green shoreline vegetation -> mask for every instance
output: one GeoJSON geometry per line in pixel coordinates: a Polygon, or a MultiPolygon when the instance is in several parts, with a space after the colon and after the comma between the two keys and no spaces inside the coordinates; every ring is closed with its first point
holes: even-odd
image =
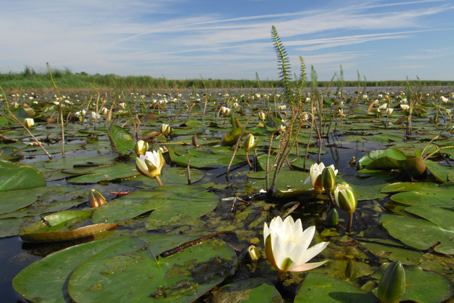
{"type": "MultiPolygon", "coordinates": [[[[95,86],[99,88],[158,89],[217,88],[256,88],[258,85],[257,80],[239,79],[167,79],[164,77],[157,78],[150,76],[120,76],[113,74],[108,74],[104,75],[98,74],[90,75],[84,72],[74,73],[69,69],[55,69],[54,67],[51,71],[57,86],[62,89],[83,88],[91,88],[95,86]]],[[[41,72],[37,71],[33,68],[26,66],[22,72],[16,72],[0,73],[0,84],[4,90],[51,89],[54,87],[50,77],[49,72],[41,72]]],[[[365,80],[360,82],[362,87],[371,87],[378,86],[382,87],[397,86],[407,86],[407,80],[369,81],[365,80]]],[[[419,83],[424,86],[449,86],[454,84],[454,81],[442,80],[415,80],[408,83],[413,84],[419,83]]],[[[260,80],[260,87],[264,88],[281,87],[281,80],[260,80]]],[[[358,80],[355,81],[344,81],[343,86],[348,87],[358,87],[358,80]]],[[[317,81],[317,87],[328,87],[333,81],[317,81]]]]}

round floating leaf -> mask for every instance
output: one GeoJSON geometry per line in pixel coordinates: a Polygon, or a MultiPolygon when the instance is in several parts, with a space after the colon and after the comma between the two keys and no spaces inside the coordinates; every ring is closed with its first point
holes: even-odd
{"type": "Polygon", "coordinates": [[[21,189],[25,189],[46,186],[45,176],[39,171],[29,166],[23,165],[19,165],[4,161],[0,161],[0,191],[4,191],[21,189]]]}
{"type": "Polygon", "coordinates": [[[440,195],[435,192],[402,192],[391,196],[391,200],[395,202],[400,203],[405,205],[422,206],[435,206],[454,207],[454,197],[451,193],[448,197],[448,195],[440,195]]]}
{"type": "MultiPolygon", "coordinates": [[[[138,302],[159,299],[171,302],[191,302],[219,283],[223,281],[226,276],[233,273],[236,262],[236,253],[226,244],[217,240],[208,240],[201,244],[182,251],[169,257],[156,259],[157,254],[150,249],[156,244],[137,238],[132,238],[123,243],[113,245],[87,260],[76,269],[71,276],[68,287],[69,293],[72,299],[77,302],[100,302],[104,301],[117,302],[138,302]]],[[[172,237],[167,235],[170,240],[172,237]]]]}
{"type": "Polygon", "coordinates": [[[0,219],[0,238],[14,236],[18,234],[21,226],[24,222],[23,219],[19,218],[8,218],[4,219],[0,219]]]}
{"type": "Polygon", "coordinates": [[[364,156],[359,160],[359,164],[363,167],[367,167],[367,169],[390,169],[398,167],[398,160],[403,160],[407,159],[405,155],[399,150],[390,148],[385,150],[378,150],[372,151],[364,156]]]}
{"type": "Polygon", "coordinates": [[[295,303],[309,302],[321,302],[328,303],[333,302],[337,303],[342,302],[360,302],[365,303],[370,302],[377,303],[377,299],[373,296],[348,283],[335,278],[315,273],[309,273],[300,288],[295,298],[295,303]]]}
{"type": "Polygon", "coordinates": [[[131,134],[128,131],[121,127],[116,125],[113,125],[109,134],[109,137],[111,141],[112,149],[117,152],[124,155],[128,154],[129,152],[134,150],[134,141],[131,134]]]}
{"type": "Polygon", "coordinates": [[[258,278],[256,279],[252,279],[242,280],[235,283],[225,285],[218,290],[212,292],[212,300],[215,302],[255,302],[259,303],[266,302],[283,302],[281,297],[279,293],[275,287],[267,280],[258,278]]]}
{"type": "Polygon", "coordinates": [[[37,197],[31,194],[27,191],[15,190],[13,191],[6,191],[2,192],[1,196],[0,207],[0,214],[8,213],[30,205],[34,203],[37,199],[37,197]]]}
{"type": "MultiPolygon", "coordinates": [[[[191,151],[186,155],[179,156],[171,150],[171,159],[176,163],[181,166],[187,167],[190,160],[190,168],[207,169],[214,168],[227,167],[230,162],[232,157],[231,155],[213,154],[209,151],[201,151],[199,150],[195,151],[191,151]]],[[[244,160],[235,157],[232,163],[233,166],[240,163],[244,160]]]]}
{"type": "Polygon", "coordinates": [[[434,162],[430,160],[425,160],[425,165],[426,163],[427,168],[437,180],[444,183],[449,182],[453,182],[450,173],[451,175],[454,171],[452,167],[442,166],[441,166],[434,162]]]}
{"type": "Polygon", "coordinates": [[[99,222],[114,223],[130,219],[147,212],[154,210],[149,219],[147,225],[154,224],[163,221],[168,224],[167,220],[175,220],[173,224],[185,224],[177,220],[182,216],[188,216],[194,218],[198,218],[210,212],[218,205],[219,199],[216,194],[208,192],[204,188],[197,186],[166,186],[156,188],[151,191],[138,191],[112,201],[95,210],[92,218],[94,222],[99,222]]]}
{"type": "Polygon", "coordinates": [[[68,180],[69,183],[83,184],[84,183],[97,183],[101,181],[110,181],[112,180],[126,178],[138,175],[140,174],[137,170],[134,164],[130,163],[127,164],[123,163],[118,163],[114,165],[106,168],[97,169],[90,174],[77,177],[68,180]]]}
{"type": "Polygon", "coordinates": [[[430,182],[397,182],[395,183],[389,184],[382,188],[381,191],[383,193],[392,193],[405,192],[409,192],[413,191],[416,192],[425,191],[423,192],[432,191],[437,191],[438,185],[438,184],[430,182]]]}
{"type": "MultiPolygon", "coordinates": [[[[454,236],[454,230],[447,230],[433,223],[426,220],[395,215],[384,214],[381,219],[382,226],[387,229],[391,236],[412,247],[422,250],[426,250],[432,247],[438,252],[444,254],[454,254],[454,244],[452,240],[454,236]]],[[[451,221],[452,219],[452,213],[451,215],[451,221]]]]}
{"type": "Polygon", "coordinates": [[[87,259],[101,251],[107,247],[119,242],[124,242],[127,238],[117,238],[101,240],[74,246],[62,250],[49,255],[43,259],[36,262],[27,267],[18,274],[12,281],[14,289],[23,297],[29,301],[46,303],[61,302],[70,302],[70,298],[67,291],[69,276],[77,267],[87,259]]]}

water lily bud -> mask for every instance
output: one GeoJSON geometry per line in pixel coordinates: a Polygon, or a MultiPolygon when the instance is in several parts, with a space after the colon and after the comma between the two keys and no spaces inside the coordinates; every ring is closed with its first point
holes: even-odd
{"type": "Polygon", "coordinates": [[[32,118],[25,118],[24,121],[26,127],[30,129],[31,128],[34,126],[34,119],[32,118]]]}
{"type": "Polygon", "coordinates": [[[322,182],[323,188],[327,191],[331,191],[333,190],[336,183],[336,176],[332,167],[330,166],[325,168],[324,169],[322,173],[322,182]]]}
{"type": "Polygon", "coordinates": [[[200,144],[196,135],[193,135],[192,140],[192,144],[193,146],[198,148],[199,146],[200,148],[200,144]]]}
{"type": "Polygon", "coordinates": [[[109,111],[108,108],[104,107],[101,109],[101,114],[104,115],[106,115],[108,112],[109,111]]]}
{"type": "Polygon", "coordinates": [[[256,261],[260,259],[261,258],[261,254],[256,248],[254,245],[251,245],[248,249],[248,253],[250,258],[252,261],[256,261]]]}
{"type": "Polygon", "coordinates": [[[89,194],[89,198],[90,206],[93,207],[99,207],[107,203],[107,202],[105,198],[101,193],[94,189],[91,189],[90,193],[89,194]]]}
{"type": "Polygon", "coordinates": [[[341,184],[339,184],[335,187],[334,192],[334,198],[337,206],[347,213],[352,214],[356,209],[358,200],[357,197],[356,191],[348,184],[344,182],[341,184]]]}
{"type": "Polygon", "coordinates": [[[248,152],[257,146],[257,142],[252,134],[249,134],[245,140],[243,144],[243,147],[246,152],[248,152]]]}
{"type": "Polygon", "coordinates": [[[327,226],[332,227],[337,226],[339,223],[339,216],[338,212],[336,208],[332,208],[328,213],[328,214],[324,223],[327,226]]]}
{"type": "Polygon", "coordinates": [[[395,261],[389,265],[380,280],[378,286],[378,291],[377,295],[382,303],[396,303],[400,301],[402,297],[405,292],[405,272],[403,267],[400,261],[395,261]]]}
{"type": "Polygon", "coordinates": [[[135,150],[136,155],[143,155],[148,151],[149,147],[148,143],[146,141],[140,140],[136,143],[135,150]]]}
{"type": "Polygon", "coordinates": [[[160,130],[164,135],[168,135],[170,131],[170,126],[167,124],[162,124],[161,126],[161,130],[160,130]]]}
{"type": "Polygon", "coordinates": [[[261,113],[260,111],[258,115],[259,117],[263,122],[266,118],[266,114],[265,113],[261,111],[261,113]]]}

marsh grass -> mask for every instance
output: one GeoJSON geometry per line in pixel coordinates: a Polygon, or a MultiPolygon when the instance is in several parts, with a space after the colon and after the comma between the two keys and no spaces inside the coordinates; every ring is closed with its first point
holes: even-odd
{"type": "MultiPolygon", "coordinates": [[[[227,88],[257,88],[257,80],[239,79],[167,79],[164,77],[158,78],[150,76],[120,76],[113,74],[107,74],[103,75],[99,74],[90,75],[84,72],[75,73],[68,69],[64,69],[52,68],[51,70],[55,83],[60,89],[81,88],[91,88],[91,85],[101,88],[132,89],[167,89],[170,87],[174,89],[181,89],[194,88],[198,89],[227,88]]],[[[50,89],[54,88],[49,72],[44,69],[42,71],[26,66],[22,72],[12,72],[0,73],[0,85],[6,90],[45,89],[50,89]]],[[[363,87],[372,87],[407,86],[407,80],[369,81],[365,80],[362,83],[363,87]]],[[[421,79],[420,83],[425,86],[449,86],[454,84],[454,81],[434,80],[426,81],[421,79]]],[[[272,88],[281,86],[280,80],[265,80],[261,79],[260,84],[261,88],[272,88]]],[[[353,87],[358,86],[358,81],[343,81],[343,87],[353,87]]],[[[329,87],[330,81],[318,81],[317,87],[329,87]]],[[[419,83],[419,81],[410,81],[410,84],[414,84],[419,83]]]]}

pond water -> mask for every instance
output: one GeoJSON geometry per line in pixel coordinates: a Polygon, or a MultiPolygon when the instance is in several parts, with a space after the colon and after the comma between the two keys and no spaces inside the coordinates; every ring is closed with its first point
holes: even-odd
{"type": "MultiPolygon", "coordinates": [[[[412,277],[434,272],[442,278],[440,285],[447,285],[440,300],[451,296],[454,277],[452,257],[454,249],[437,249],[437,241],[445,245],[444,235],[434,234],[438,239],[431,246],[424,248],[424,243],[414,243],[381,219],[384,213],[417,220],[412,226],[418,228],[423,220],[449,230],[450,226],[415,213],[417,205],[395,202],[392,195],[413,189],[382,191],[386,186],[397,182],[430,183],[443,188],[434,195],[450,195],[454,174],[448,173],[454,158],[454,141],[449,135],[449,116],[446,109],[453,109],[453,99],[449,88],[426,88],[414,108],[413,133],[407,136],[405,112],[402,108],[405,88],[377,88],[357,94],[357,89],[344,88],[345,97],[337,94],[336,87],[324,92],[323,140],[320,160],[327,166],[333,164],[339,172],[338,182],[348,182],[357,190],[359,198],[351,233],[345,231],[349,215],[339,209],[340,222],[337,227],[328,227],[323,223],[332,207],[327,197],[310,191],[310,184],[304,184],[310,165],[318,160],[319,145],[309,123],[305,123],[299,134],[298,150],[292,150],[289,156],[292,169],[286,165],[278,176],[275,196],[269,197],[255,195],[265,188],[264,173],[258,168],[265,166],[270,137],[278,125],[289,127],[292,115],[289,103],[286,109],[278,109],[283,99],[271,91],[245,90],[218,90],[209,92],[206,109],[203,93],[167,91],[167,95],[147,92],[99,94],[98,106],[110,107],[114,99],[114,122],[105,123],[105,115],[95,125],[90,113],[96,106],[97,95],[68,92],[63,100],[67,100],[63,116],[70,120],[65,127],[66,157],[62,158],[60,129],[55,122],[59,107],[52,105],[56,98],[49,95],[34,98],[36,105],[26,96],[8,98],[10,102],[17,102],[19,107],[13,112],[20,120],[24,118],[21,108],[34,110],[35,126],[30,130],[53,156],[51,161],[40,148],[27,145],[32,141],[27,133],[16,125],[2,125],[2,135],[8,138],[1,145],[3,159],[30,166],[44,175],[46,187],[59,186],[49,193],[41,188],[36,202],[1,214],[0,225],[4,229],[0,247],[1,277],[0,295],[3,302],[26,302],[13,288],[12,279],[24,268],[50,254],[78,244],[91,242],[94,238],[52,243],[26,243],[18,236],[18,232],[47,214],[67,210],[88,210],[93,212],[93,222],[119,222],[116,231],[104,236],[112,238],[145,235],[148,242],[153,235],[182,236],[208,235],[218,232],[233,231],[237,234],[224,234],[206,241],[216,243],[223,239],[234,249],[239,261],[233,268],[221,270],[213,265],[205,271],[190,269],[200,288],[208,282],[213,283],[206,291],[218,284],[213,292],[204,295],[206,300],[218,301],[227,290],[218,286],[264,278],[277,288],[284,300],[292,303],[297,292],[307,291],[302,283],[307,273],[287,274],[282,284],[276,282],[276,272],[264,258],[259,261],[255,273],[246,255],[246,248],[253,243],[263,253],[262,224],[284,213],[297,201],[300,205],[290,214],[295,220],[301,218],[304,229],[314,224],[317,229],[315,241],[330,241],[328,248],[315,261],[330,260],[328,264],[310,272],[314,278],[318,274],[346,281],[367,295],[376,284],[380,264],[400,259],[412,277]],[[381,163],[369,170],[360,170],[354,162],[377,150],[396,149],[401,154],[389,156],[392,163],[414,156],[417,149],[422,150],[441,130],[445,130],[435,143],[444,148],[443,157],[431,158],[426,175],[409,179],[396,171],[400,168],[381,163]],[[134,141],[141,136],[150,140],[150,150],[165,146],[170,157],[162,171],[163,189],[159,189],[157,181],[139,175],[135,169],[134,141]],[[234,129],[235,123],[228,120],[234,118],[258,139],[257,160],[249,153],[255,168],[249,169],[241,143],[229,174],[226,170],[236,147],[219,144],[234,129]],[[170,206],[154,217],[162,205],[135,210],[115,210],[120,200],[129,203],[128,198],[113,192],[159,192],[163,194],[153,199],[168,199],[170,206]],[[89,208],[88,193],[92,188],[104,195],[108,203],[97,210],[89,208]],[[189,199],[204,202],[204,210],[186,209],[179,204],[187,188],[189,199]],[[175,133],[166,137],[159,132],[162,123],[170,124],[175,133]],[[301,166],[308,139],[312,135],[305,171],[301,166]],[[385,114],[373,111],[384,104],[394,109],[394,113],[385,114]],[[275,117],[263,122],[256,116],[260,110],[275,117]],[[126,133],[112,135],[111,125],[122,126],[126,133]],[[89,108],[83,121],[79,121],[75,112],[89,108]],[[220,114],[221,105],[232,110],[228,116],[220,114]],[[218,280],[211,278],[204,282],[197,275],[215,275],[218,280]],[[202,145],[197,149],[191,143],[194,134],[202,145]],[[420,266],[424,272],[411,273],[413,266],[420,266]],[[189,162],[192,184],[187,186],[189,162]],[[346,266],[353,267],[353,275],[346,274],[346,266]],[[440,95],[450,98],[447,104],[440,101],[440,95]],[[338,114],[340,108],[347,114],[342,119],[338,114]],[[96,162],[94,167],[77,167],[96,162]],[[174,210],[183,212],[167,216],[174,210]],[[370,104],[378,100],[372,111],[370,104]],[[100,178],[94,178],[97,168],[100,178]],[[118,105],[126,102],[124,110],[118,105]],[[207,193],[214,195],[203,200],[207,193]],[[354,113],[352,103],[357,103],[354,113]]],[[[169,294],[194,286],[177,284],[179,288],[164,288],[148,295],[159,298],[161,292],[169,294]]],[[[281,148],[278,143],[286,137],[281,133],[280,137],[274,135],[272,154],[281,148]]],[[[310,101],[300,107],[301,111],[310,112],[310,101]]],[[[86,299],[89,294],[79,294],[74,286],[73,295],[86,299]]],[[[205,244],[193,247],[204,253],[205,244]]],[[[408,300],[418,291],[410,288],[408,300]]],[[[227,254],[220,248],[215,248],[218,255],[227,254]]],[[[147,198],[137,197],[137,205],[147,198]]],[[[372,163],[371,159],[366,159],[364,167],[372,163]]],[[[25,180],[19,185],[24,186],[32,180],[25,180]]],[[[255,290],[258,285],[251,283],[250,289],[255,290]]],[[[80,285],[75,274],[74,285],[80,285]]],[[[32,192],[19,196],[36,195],[32,192]]]]}

